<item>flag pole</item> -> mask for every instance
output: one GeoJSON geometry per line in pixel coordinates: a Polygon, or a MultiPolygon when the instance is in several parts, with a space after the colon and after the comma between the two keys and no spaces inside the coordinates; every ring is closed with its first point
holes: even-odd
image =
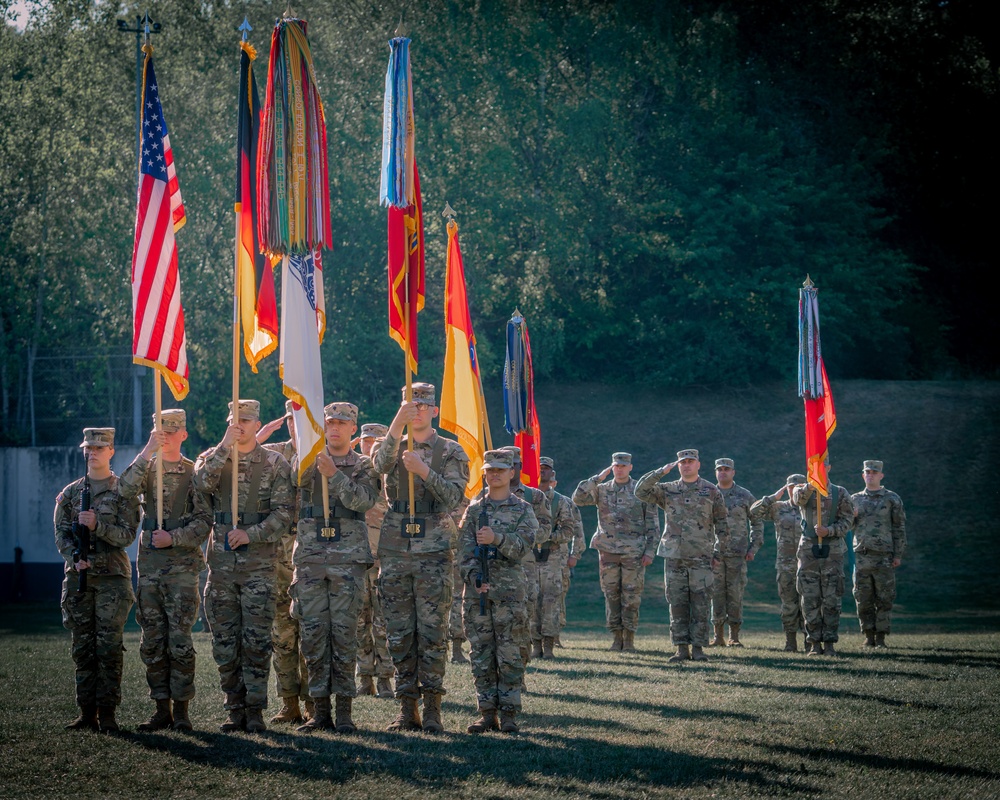
{"type": "MultiPolygon", "coordinates": [[[[239,357],[240,335],[239,331],[240,315],[240,285],[239,266],[240,222],[239,215],[236,215],[235,226],[233,318],[232,357],[233,374],[232,383],[232,421],[238,425],[239,417],[239,402],[240,368],[239,357]]],[[[238,507],[239,503],[238,492],[238,449],[239,445],[238,440],[233,446],[231,455],[232,461],[231,505],[232,529],[236,529],[238,525],[238,507]]]]}
{"type": "MultiPolygon", "coordinates": [[[[412,402],[412,374],[410,362],[410,355],[412,344],[409,340],[410,330],[410,252],[408,235],[404,234],[404,329],[407,335],[407,347],[404,352],[405,370],[405,381],[406,403],[412,402]]],[[[415,485],[414,474],[407,469],[408,485],[409,515],[411,526],[415,521],[414,503],[415,485]]],[[[413,438],[412,423],[407,423],[407,452],[413,453],[413,438]]]]}
{"type": "Polygon", "coordinates": [[[159,435],[162,431],[162,377],[159,370],[154,370],[154,396],[155,400],[154,429],[157,435],[157,443],[155,475],[156,483],[157,530],[161,530],[163,526],[163,510],[162,506],[163,486],[162,446],[159,442],[159,435]]]}

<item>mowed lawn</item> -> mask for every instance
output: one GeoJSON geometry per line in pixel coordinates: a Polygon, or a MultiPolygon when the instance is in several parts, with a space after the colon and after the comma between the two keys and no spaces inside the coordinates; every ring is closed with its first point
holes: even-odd
{"type": "Polygon", "coordinates": [[[793,796],[920,798],[1000,797],[1000,634],[979,632],[894,634],[890,652],[862,653],[852,619],[845,613],[842,656],[832,659],[784,653],[774,623],[747,626],[745,649],[712,649],[709,665],[670,665],[667,630],[663,622],[643,622],[634,655],[607,652],[608,635],[596,627],[569,627],[557,658],[531,664],[521,734],[473,736],[463,732],[475,715],[470,667],[448,664],[444,735],[390,734],[383,730],[396,711],[395,702],[364,697],[356,701],[357,735],[299,734],[283,726],[255,736],[218,733],[223,711],[207,633],[195,633],[199,657],[193,733],[134,733],[150,712],[134,623],[128,626],[124,698],[119,717],[127,731],[116,737],[62,730],[75,713],[68,637],[52,608],[5,606],[0,617],[0,797],[259,798],[331,797],[376,798],[687,797],[793,796]]]}

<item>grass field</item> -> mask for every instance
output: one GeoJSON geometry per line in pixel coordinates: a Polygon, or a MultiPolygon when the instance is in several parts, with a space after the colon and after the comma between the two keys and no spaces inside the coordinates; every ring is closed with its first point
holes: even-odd
{"type": "Polygon", "coordinates": [[[839,659],[781,653],[781,635],[750,624],[744,650],[712,650],[709,665],[668,665],[668,635],[663,622],[643,622],[634,655],[607,652],[608,635],[595,627],[569,627],[558,658],[531,664],[520,736],[469,736],[463,729],[475,717],[471,675],[467,665],[449,665],[444,712],[448,733],[436,736],[384,732],[396,709],[395,702],[364,697],[356,701],[357,735],[297,734],[284,727],[256,736],[217,733],[223,712],[207,633],[195,634],[199,657],[193,733],[135,734],[134,729],[150,713],[134,625],[127,630],[126,676],[120,720],[129,731],[118,737],[64,731],[61,726],[74,716],[69,638],[51,608],[6,606],[0,618],[0,796],[7,798],[127,797],[132,798],[304,798],[338,796],[356,798],[690,797],[795,796],[918,798],[1000,797],[1000,633],[899,633],[891,637],[891,651],[863,655],[849,617],[839,659]]]}

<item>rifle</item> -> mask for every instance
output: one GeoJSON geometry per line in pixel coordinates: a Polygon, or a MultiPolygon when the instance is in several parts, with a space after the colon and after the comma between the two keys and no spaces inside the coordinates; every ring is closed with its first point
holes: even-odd
{"type": "MultiPolygon", "coordinates": [[[[490,546],[477,544],[474,553],[479,561],[479,572],[476,577],[475,584],[477,589],[483,585],[489,583],[489,566],[490,546]]],[[[478,529],[489,526],[489,519],[486,504],[487,491],[484,478],[481,498],[482,502],[478,520],[478,529]]],[[[479,600],[479,611],[481,617],[486,614],[486,593],[480,593],[479,600]]]]}
{"type": "MultiPolygon", "coordinates": [[[[81,561],[88,561],[90,556],[91,542],[91,530],[86,526],[77,521],[73,523],[73,535],[76,541],[76,546],[72,554],[74,565],[81,561]]],[[[83,488],[80,498],[80,513],[91,510],[91,490],[89,478],[89,474],[85,474],[83,488]]],[[[78,594],[87,591],[87,569],[78,572],[78,594]]]]}

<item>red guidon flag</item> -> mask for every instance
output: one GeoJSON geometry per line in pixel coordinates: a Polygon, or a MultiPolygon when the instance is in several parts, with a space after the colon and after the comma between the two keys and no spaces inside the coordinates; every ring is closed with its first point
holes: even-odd
{"type": "Polygon", "coordinates": [[[422,220],[422,207],[418,174],[414,163],[415,201],[404,210],[391,206],[388,210],[388,297],[389,333],[404,351],[412,372],[417,373],[418,364],[417,313],[424,308],[424,240],[422,220]],[[409,302],[409,327],[406,326],[405,307],[409,302]]]}
{"type": "Polygon", "coordinates": [[[166,122],[163,117],[152,60],[152,45],[142,47],[146,55],[143,69],[142,132],[135,232],[131,277],[134,323],[133,362],[149,366],[162,374],[175,398],[180,401],[187,395],[189,387],[183,310],[181,304],[176,244],[174,235],[187,221],[175,171],[166,122]]]}

